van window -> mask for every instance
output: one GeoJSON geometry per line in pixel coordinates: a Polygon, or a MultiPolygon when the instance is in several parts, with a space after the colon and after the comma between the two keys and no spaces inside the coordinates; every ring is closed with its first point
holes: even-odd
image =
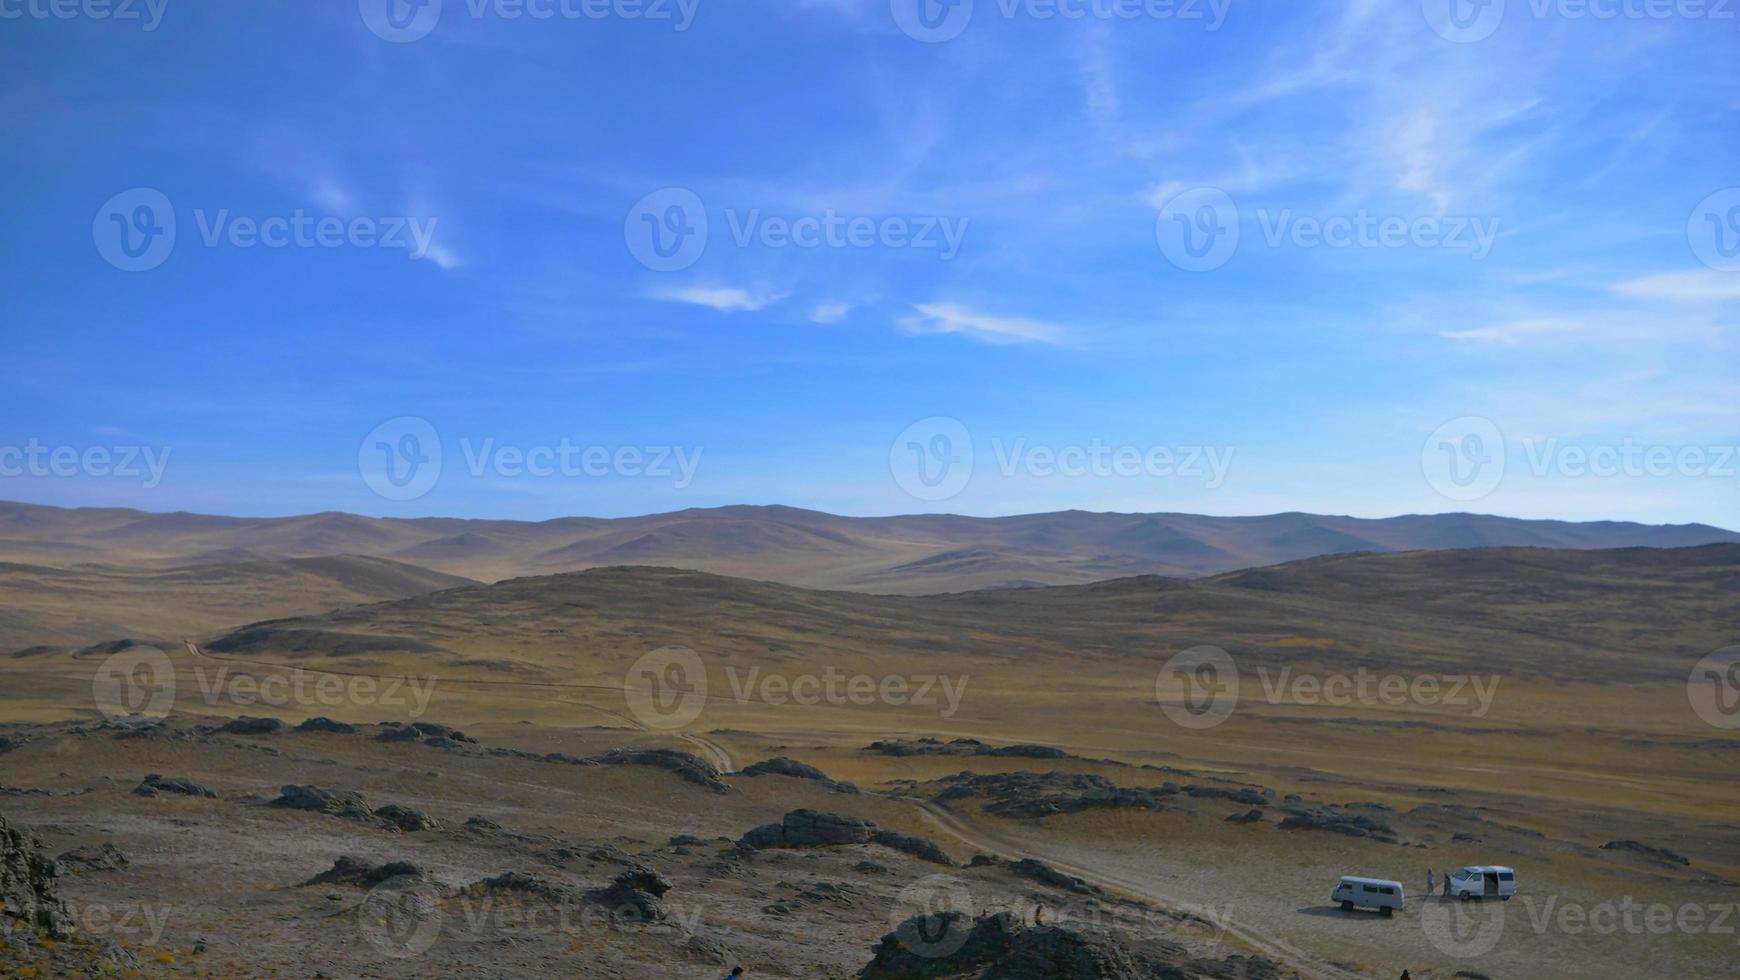
{"type": "Polygon", "coordinates": [[[1370,893],[1375,893],[1379,890],[1374,886],[1368,884],[1361,886],[1363,892],[1370,893]]]}
{"type": "Polygon", "coordinates": [[[1394,895],[1395,892],[1394,888],[1388,886],[1380,887],[1380,892],[1385,895],[1394,895]]]}
{"type": "Polygon", "coordinates": [[[1501,881],[1514,881],[1514,874],[1509,872],[1501,872],[1498,876],[1501,881]]]}

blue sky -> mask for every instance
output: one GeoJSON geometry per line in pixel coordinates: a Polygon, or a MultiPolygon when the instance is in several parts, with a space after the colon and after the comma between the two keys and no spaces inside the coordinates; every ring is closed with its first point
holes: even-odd
{"type": "Polygon", "coordinates": [[[919,0],[553,1],[484,0],[247,3],[134,0],[119,19],[98,0],[0,0],[0,159],[10,191],[1,243],[7,383],[0,390],[0,497],[31,502],[268,515],[334,509],[393,516],[610,516],[735,503],[784,503],[852,514],[1089,510],[1388,514],[1449,511],[1739,525],[1740,475],[1740,22],[1723,8],[1567,4],[1545,0],[1312,3],[1067,1],[1082,17],[1047,17],[1051,0],[976,0],[915,20],[919,0]],[[277,223],[279,248],[252,239],[277,223]]]}

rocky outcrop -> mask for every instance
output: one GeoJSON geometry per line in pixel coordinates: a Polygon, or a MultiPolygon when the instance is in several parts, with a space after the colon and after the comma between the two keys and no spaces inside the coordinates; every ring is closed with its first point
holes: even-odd
{"type": "Polygon", "coordinates": [[[918,755],[948,755],[1028,758],[1053,760],[1075,758],[1063,750],[1049,746],[1033,744],[1021,744],[997,747],[969,738],[956,739],[946,742],[932,738],[922,738],[915,740],[890,739],[878,741],[867,747],[867,751],[895,757],[906,757],[918,755]]]}
{"type": "Polygon", "coordinates": [[[684,780],[720,793],[728,793],[732,788],[720,779],[720,771],[710,764],[688,753],[667,749],[617,749],[587,761],[603,765],[639,765],[663,769],[674,773],[684,780]]]}
{"type": "Polygon", "coordinates": [[[638,922],[652,922],[664,920],[667,913],[662,899],[673,887],[670,881],[656,872],[646,868],[634,867],[619,874],[607,888],[587,893],[587,899],[607,909],[613,917],[638,922]]]}
{"type": "Polygon", "coordinates": [[[207,798],[216,798],[217,794],[210,789],[200,784],[177,778],[168,778],[155,773],[146,775],[141,783],[134,791],[136,795],[147,797],[156,797],[167,794],[207,798]]]}
{"type": "Polygon", "coordinates": [[[351,885],[361,888],[370,888],[396,878],[423,879],[427,877],[423,869],[416,864],[402,861],[385,863],[377,865],[353,856],[340,856],[330,869],[317,875],[302,884],[306,886],[321,884],[340,884],[351,885]]]}
{"type": "Polygon", "coordinates": [[[435,819],[417,810],[396,804],[390,804],[372,809],[357,792],[330,790],[311,785],[285,785],[281,791],[282,795],[271,803],[272,806],[334,816],[353,820],[377,823],[387,828],[407,832],[415,832],[439,829],[440,825],[435,819]]]}
{"type": "Polygon", "coordinates": [[[901,834],[892,831],[878,830],[873,833],[870,839],[872,843],[909,854],[929,862],[952,867],[954,863],[935,842],[925,838],[901,834]]]}
{"type": "Polygon", "coordinates": [[[257,735],[276,734],[285,728],[283,721],[273,718],[243,716],[230,721],[221,727],[218,731],[228,734],[257,735]]]}
{"type": "Polygon", "coordinates": [[[1282,808],[1286,815],[1277,826],[1282,830],[1306,830],[1325,831],[1353,837],[1365,837],[1389,843],[1396,843],[1396,833],[1391,826],[1379,818],[1362,814],[1350,814],[1331,807],[1315,808],[1294,805],[1282,808]]]}
{"type": "Polygon", "coordinates": [[[374,815],[360,794],[349,791],[334,791],[311,785],[284,785],[281,790],[281,796],[272,802],[272,806],[309,812],[322,813],[351,819],[366,820],[374,815]]]}
{"type": "Polygon", "coordinates": [[[1011,864],[1009,868],[1012,873],[1058,889],[1085,895],[1102,895],[1101,890],[1079,878],[1063,873],[1035,859],[1025,858],[1011,864]]]}
{"type": "Polygon", "coordinates": [[[85,871],[102,872],[111,872],[122,871],[128,867],[129,861],[121,850],[112,843],[104,843],[97,846],[83,846],[62,854],[55,860],[65,868],[85,871]]]}
{"type": "Polygon", "coordinates": [[[740,771],[745,776],[778,775],[815,781],[833,791],[848,794],[859,794],[859,789],[854,784],[830,779],[821,769],[784,757],[778,757],[753,764],[740,771]]]}
{"type": "Polygon", "coordinates": [[[358,730],[357,726],[323,717],[314,717],[306,720],[296,727],[296,731],[305,732],[340,734],[355,734],[358,730]]]}
{"type": "Polygon", "coordinates": [[[873,951],[873,960],[858,973],[859,980],[1091,980],[1182,980],[1189,977],[1239,978],[1243,980],[1279,980],[1283,975],[1277,964],[1262,957],[1230,956],[1223,960],[1189,959],[1181,947],[1164,944],[1129,945],[1107,935],[1044,925],[1027,926],[1009,911],[972,919],[953,911],[914,916],[883,937],[873,951]]]}
{"type": "Polygon", "coordinates": [[[1115,942],[1062,928],[1042,926],[1026,927],[1009,912],[971,920],[957,911],[917,916],[905,921],[876,945],[873,960],[859,974],[861,980],[918,980],[943,977],[982,980],[1049,980],[1068,977],[1072,980],[1146,980],[1163,975],[1148,968],[1115,942]]]}
{"type": "Polygon", "coordinates": [[[1666,848],[1652,846],[1633,840],[1615,840],[1601,845],[1601,850],[1624,852],[1638,855],[1657,863],[1684,866],[1689,866],[1691,862],[1686,857],[1666,848]]]}
{"type": "Polygon", "coordinates": [[[855,817],[801,809],[788,812],[780,823],[765,825],[750,831],[739,842],[739,848],[750,851],[777,848],[807,848],[868,843],[874,828],[874,823],[855,817]]]}
{"type": "Polygon", "coordinates": [[[42,931],[53,937],[63,937],[70,933],[69,912],[57,893],[56,880],[60,872],[55,862],[40,853],[34,841],[23,831],[10,825],[4,817],[0,815],[0,926],[9,931],[14,923],[22,926],[27,933],[42,931]]]}

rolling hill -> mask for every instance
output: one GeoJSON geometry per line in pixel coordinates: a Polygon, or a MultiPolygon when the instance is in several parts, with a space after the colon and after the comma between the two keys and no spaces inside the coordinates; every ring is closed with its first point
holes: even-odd
{"type": "Polygon", "coordinates": [[[1073,584],[1146,574],[1195,578],[1331,554],[1499,547],[1578,549],[1690,546],[1740,542],[1740,534],[1706,525],[1651,526],[1627,523],[1535,521],[1466,514],[1418,515],[1375,520],[1293,513],[1251,517],[1066,512],[994,518],[935,515],[852,518],[786,507],[729,507],[616,519],[566,518],[543,522],[371,518],[336,512],[284,518],[241,518],[109,509],[66,509],[0,502],[0,561],[64,568],[81,563],[157,566],[352,555],[378,556],[484,582],[627,564],[679,567],[798,585],[880,593],[925,594],[999,587],[1073,584]]]}

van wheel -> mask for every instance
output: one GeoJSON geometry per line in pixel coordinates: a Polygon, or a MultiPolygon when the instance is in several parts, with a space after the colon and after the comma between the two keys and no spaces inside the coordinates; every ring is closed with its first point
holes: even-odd
{"type": "Polygon", "coordinates": [[[1345,912],[1351,912],[1354,908],[1353,903],[1349,901],[1344,901],[1340,903],[1341,909],[1345,912]]]}
{"type": "Polygon", "coordinates": [[[1394,910],[1387,906],[1380,909],[1380,914],[1384,917],[1390,917],[1394,910]]]}
{"type": "Polygon", "coordinates": [[[1502,896],[1500,901],[1504,901],[1508,902],[1512,896],[1502,896]]]}
{"type": "Polygon", "coordinates": [[[1465,902],[1469,901],[1473,897],[1471,893],[1467,892],[1462,892],[1459,896],[1461,901],[1465,902]]]}

